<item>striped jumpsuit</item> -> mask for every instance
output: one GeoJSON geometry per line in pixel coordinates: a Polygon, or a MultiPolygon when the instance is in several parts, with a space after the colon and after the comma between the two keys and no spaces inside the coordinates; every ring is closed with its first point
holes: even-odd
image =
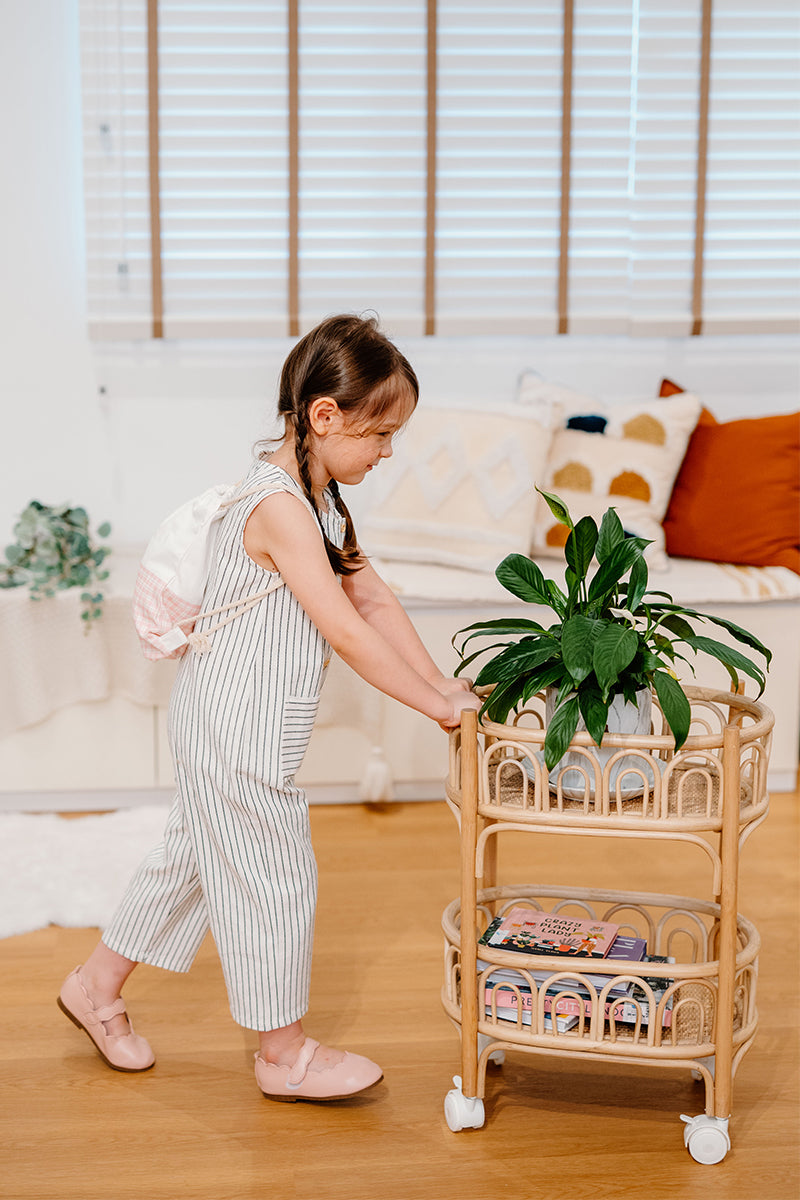
{"type": "MultiPolygon", "coordinates": [[[[181,661],[169,707],[169,733],[178,791],[167,821],[163,842],[141,863],[102,939],[106,945],[126,958],[177,971],[188,971],[209,927],[219,951],[233,1019],[245,1027],[265,1031],[291,1024],[307,1011],[317,882],[305,792],[293,782],[311,736],[330,648],[289,589],[281,586],[213,635],[208,653],[187,652],[181,661]]],[[[220,523],[214,563],[203,601],[204,611],[263,590],[275,576],[255,563],[244,550],[243,531],[252,510],[270,493],[291,492],[307,503],[298,484],[278,466],[258,461],[238,490],[264,489],[233,504],[220,523]]],[[[342,546],[345,525],[328,492],[321,518],[330,542],[342,546]]],[[[215,623],[212,617],[197,622],[199,632],[215,623]]]]}

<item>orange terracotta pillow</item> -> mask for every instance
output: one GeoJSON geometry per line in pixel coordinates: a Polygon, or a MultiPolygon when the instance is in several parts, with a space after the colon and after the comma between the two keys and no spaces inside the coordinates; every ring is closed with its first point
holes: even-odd
{"type": "MultiPolygon", "coordinates": [[[[704,407],[677,477],[663,523],[667,553],[671,556],[761,566],[786,566],[800,575],[800,413],[787,414],[719,423],[704,407]]],[[[661,395],[673,395],[683,389],[664,379],[661,395]]]]}

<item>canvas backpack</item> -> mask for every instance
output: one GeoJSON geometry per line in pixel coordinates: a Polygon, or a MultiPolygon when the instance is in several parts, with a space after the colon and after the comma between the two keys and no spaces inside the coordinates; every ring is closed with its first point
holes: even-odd
{"type": "Polygon", "coordinates": [[[239,484],[214,486],[182,505],[163,521],[148,544],[138,570],[133,597],[134,622],[145,657],[151,660],[181,657],[189,646],[199,653],[209,651],[212,634],[249,609],[284,583],[279,576],[265,589],[255,594],[201,613],[202,599],[209,576],[220,521],[232,504],[263,491],[263,486],[238,493],[239,484]],[[194,632],[194,625],[202,618],[225,613],[229,614],[202,633],[194,632]]]}

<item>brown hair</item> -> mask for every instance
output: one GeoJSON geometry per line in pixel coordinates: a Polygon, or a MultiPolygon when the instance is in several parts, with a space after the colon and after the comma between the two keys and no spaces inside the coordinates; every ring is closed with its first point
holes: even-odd
{"type": "Polygon", "coordinates": [[[379,329],[377,319],[344,314],[328,318],[303,337],[289,353],[281,373],[277,411],[286,421],[286,433],[292,432],[302,487],[319,520],[329,561],[336,574],[352,574],[363,566],[352,519],[334,479],[328,485],[338,511],[345,520],[344,546],[341,550],[331,543],[325,533],[313,494],[309,464],[308,429],[308,409],[316,398],[331,397],[347,417],[364,422],[365,429],[378,424],[398,401],[411,399],[416,406],[419,393],[417,377],[405,357],[379,329]]]}

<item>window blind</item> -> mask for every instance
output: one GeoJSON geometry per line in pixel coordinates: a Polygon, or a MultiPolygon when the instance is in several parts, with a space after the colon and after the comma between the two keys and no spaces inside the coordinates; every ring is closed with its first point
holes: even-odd
{"type": "Polygon", "coordinates": [[[796,329],[798,305],[798,22],[792,0],[767,0],[756,14],[743,0],[716,0],[704,42],[702,16],[711,0],[540,0],[385,0],[101,0],[81,0],[89,323],[93,336],[115,338],[269,336],[300,332],[334,310],[375,311],[395,334],[668,333],[796,329]],[[708,98],[707,144],[699,136],[702,95],[708,98]],[[154,319],[154,294],[163,302],[163,330],[154,319]],[[709,71],[703,75],[703,45],[709,49],[709,71]]]}
{"type": "Polygon", "coordinates": [[[743,0],[727,0],[714,6],[713,15],[704,281],[704,328],[709,332],[784,332],[796,329],[800,294],[800,10],[795,0],[770,0],[754,5],[743,0]]]}

